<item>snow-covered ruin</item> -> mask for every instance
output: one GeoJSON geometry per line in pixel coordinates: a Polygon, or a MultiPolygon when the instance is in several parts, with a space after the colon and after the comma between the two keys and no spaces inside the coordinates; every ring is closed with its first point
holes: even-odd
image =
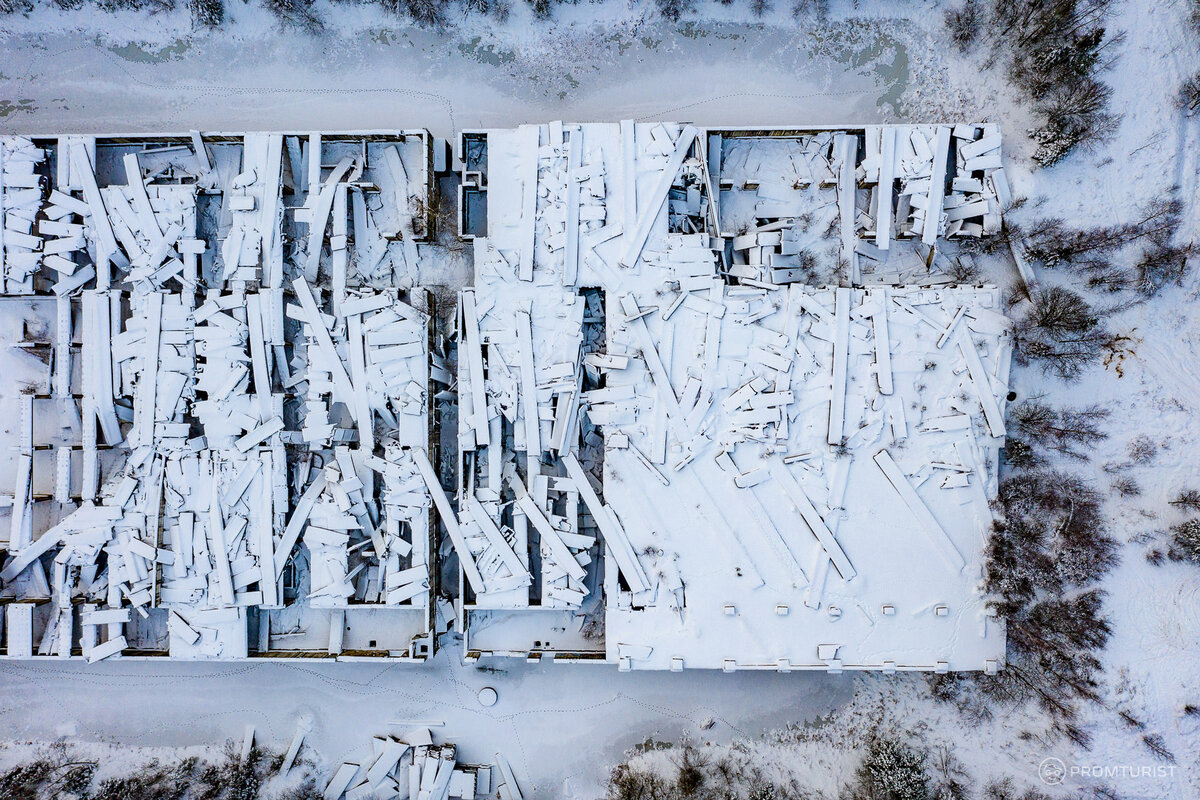
{"type": "Polygon", "coordinates": [[[439,554],[459,570],[454,617],[468,661],[494,656],[615,662],[622,669],[855,669],[994,670],[1004,665],[1004,622],[990,616],[977,587],[1008,391],[1009,329],[997,288],[972,284],[971,242],[998,231],[1009,198],[995,125],[758,130],[625,122],[465,131],[460,137],[459,233],[474,249],[474,282],[461,290],[455,323],[440,330],[431,292],[440,248],[430,242],[437,175],[448,176],[445,146],[424,132],[2,138],[0,146],[4,299],[26,315],[23,347],[44,359],[48,390],[10,400],[20,417],[10,522],[0,536],[3,657],[286,657],[426,659],[435,649],[439,554]],[[457,430],[441,431],[434,399],[457,400],[457,430]],[[439,348],[443,337],[457,340],[457,366],[439,348]]]}
{"type": "Polygon", "coordinates": [[[542,126],[464,132],[461,231],[475,246],[475,286],[462,293],[459,316],[459,517],[449,524],[464,578],[461,621],[468,659],[497,654],[613,661],[623,669],[997,669],[1004,661],[1005,636],[978,593],[980,551],[991,516],[1011,352],[997,288],[962,285],[957,277],[971,258],[957,243],[997,231],[1007,195],[998,130],[985,124],[798,131],[704,130],[689,126],[627,123],[542,126]]]}
{"type": "Polygon", "coordinates": [[[223,659],[285,655],[424,659],[431,651],[435,540],[429,501],[413,457],[429,458],[433,310],[429,293],[416,284],[420,242],[428,233],[434,145],[425,131],[376,133],[2,138],[4,303],[28,306],[24,346],[41,355],[47,366],[49,394],[22,393],[11,522],[0,543],[10,553],[1,573],[7,658],[78,655],[93,661],[119,654],[223,659]],[[29,330],[41,313],[45,327],[29,330]]]}

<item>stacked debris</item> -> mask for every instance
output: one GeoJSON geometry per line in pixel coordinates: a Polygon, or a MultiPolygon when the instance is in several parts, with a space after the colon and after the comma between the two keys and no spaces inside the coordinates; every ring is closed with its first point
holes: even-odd
{"type": "Polygon", "coordinates": [[[457,764],[457,748],[452,744],[435,745],[428,729],[417,729],[401,737],[373,737],[371,756],[361,763],[346,762],[336,769],[323,794],[324,800],[363,800],[376,797],[407,797],[413,800],[471,800],[483,796],[497,796],[505,800],[521,800],[522,795],[508,761],[500,754],[496,754],[494,790],[492,765],[475,765],[457,764]]]}
{"type": "Polygon", "coordinates": [[[69,260],[62,255],[76,248],[81,232],[70,225],[68,210],[39,224],[35,234],[35,221],[43,204],[43,177],[35,170],[46,161],[45,152],[26,137],[4,136],[0,138],[0,290],[4,294],[34,294],[34,278],[44,263],[51,268],[67,269],[67,275],[74,269],[65,267],[69,260]]]}
{"type": "Polygon", "coordinates": [[[428,544],[430,501],[413,461],[413,450],[428,447],[427,414],[429,394],[428,315],[405,302],[395,290],[350,292],[334,304],[339,311],[334,318],[323,313],[303,277],[294,283],[300,303],[288,311],[300,320],[305,346],[297,349],[295,377],[305,389],[302,434],[305,446],[326,464],[307,487],[288,526],[287,540],[290,544],[302,531],[309,551],[309,600],[314,607],[342,608],[353,602],[428,607],[430,565],[428,544]],[[375,439],[380,425],[385,432],[382,442],[375,439]],[[334,417],[335,408],[344,411],[346,417],[334,417]]]}

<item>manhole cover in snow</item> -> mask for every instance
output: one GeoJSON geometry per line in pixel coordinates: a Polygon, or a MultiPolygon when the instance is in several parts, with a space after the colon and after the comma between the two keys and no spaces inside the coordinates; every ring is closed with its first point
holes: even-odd
{"type": "Polygon", "coordinates": [[[498,699],[498,696],[496,690],[490,687],[485,687],[478,692],[478,699],[481,705],[485,707],[490,707],[495,705],[498,699]]]}

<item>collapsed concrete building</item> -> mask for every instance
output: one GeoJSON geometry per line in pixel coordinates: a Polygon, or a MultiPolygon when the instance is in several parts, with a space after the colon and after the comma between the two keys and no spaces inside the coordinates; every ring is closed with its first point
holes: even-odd
{"type": "Polygon", "coordinates": [[[463,635],[463,656],[614,662],[621,669],[998,670],[1004,663],[1004,629],[979,592],[982,545],[991,521],[1011,349],[998,289],[976,284],[971,243],[998,231],[1009,198],[995,125],[748,130],[625,122],[464,131],[459,138],[458,235],[469,242],[475,270],[453,313],[439,320],[432,297],[446,249],[430,240],[437,179],[450,177],[445,144],[424,132],[3,138],[0,148],[4,304],[45,308],[20,345],[45,359],[49,391],[23,395],[0,582],[3,657],[428,658],[445,623],[463,635]],[[442,426],[437,400],[458,411],[442,426]]]}
{"type": "Polygon", "coordinates": [[[9,554],[2,571],[6,657],[77,656],[93,661],[117,655],[233,660],[250,656],[379,657],[420,660],[430,655],[436,547],[430,505],[412,458],[430,449],[432,302],[417,280],[420,242],[429,234],[434,145],[425,130],[378,133],[3,138],[0,143],[5,303],[15,309],[28,298],[48,300],[51,324],[22,343],[47,362],[49,392],[22,394],[11,519],[3,545],[9,554]]]}
{"type": "Polygon", "coordinates": [[[899,126],[797,131],[724,130],[626,122],[464,132],[461,232],[474,243],[476,282],[462,293],[459,317],[459,520],[450,528],[462,567],[461,624],[468,659],[494,655],[608,660],[625,669],[996,669],[1003,663],[1005,636],[978,591],[981,549],[991,516],[1011,351],[997,288],[962,285],[971,255],[957,244],[998,231],[1008,192],[994,126],[899,126]]]}

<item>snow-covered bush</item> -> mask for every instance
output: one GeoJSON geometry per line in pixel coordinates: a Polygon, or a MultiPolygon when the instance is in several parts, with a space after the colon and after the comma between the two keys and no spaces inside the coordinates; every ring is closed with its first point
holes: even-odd
{"type": "Polygon", "coordinates": [[[324,28],[324,24],[314,8],[313,0],[263,0],[265,5],[280,21],[286,27],[295,27],[311,34],[320,33],[324,28]]]}
{"type": "Polygon", "coordinates": [[[1177,99],[1177,105],[1186,115],[1190,116],[1200,111],[1200,71],[1186,79],[1180,87],[1177,99]]]}
{"type": "Polygon", "coordinates": [[[1138,465],[1147,465],[1153,462],[1158,453],[1158,445],[1148,435],[1140,434],[1133,437],[1127,445],[1126,451],[1131,462],[1138,465]]]}
{"type": "Polygon", "coordinates": [[[58,781],[58,789],[65,795],[82,798],[90,798],[90,787],[98,764],[91,762],[85,762],[64,766],[58,781]]]}
{"type": "Polygon", "coordinates": [[[979,37],[984,20],[984,13],[981,9],[981,4],[977,2],[968,2],[960,8],[949,8],[944,11],[944,22],[950,34],[951,40],[959,50],[965,52],[979,37]]]}
{"type": "Polygon", "coordinates": [[[191,6],[193,17],[197,25],[210,28],[220,27],[224,20],[224,7],[223,0],[191,0],[191,6]]]}
{"type": "Polygon", "coordinates": [[[634,767],[628,764],[619,764],[612,772],[608,786],[608,800],[665,800],[673,796],[673,787],[667,780],[651,770],[634,767]]]}
{"type": "Polygon", "coordinates": [[[31,11],[33,8],[32,0],[0,0],[0,15],[6,15],[16,13],[25,13],[31,11]]]}
{"type": "Polygon", "coordinates": [[[447,24],[446,7],[444,0],[378,0],[381,6],[386,10],[398,16],[406,16],[424,27],[441,28],[447,24]]]}
{"type": "MultiPolygon", "coordinates": [[[[828,0],[793,0],[792,7],[793,17],[798,19],[805,18],[811,18],[821,22],[825,21],[828,17],[829,5],[828,0]]],[[[722,0],[722,2],[731,2],[731,0],[722,0]]]]}
{"type": "Polygon", "coordinates": [[[1193,489],[1185,489],[1178,494],[1169,504],[1191,511],[1200,511],[1200,491],[1193,489]]]}
{"type": "Polygon", "coordinates": [[[1193,253],[1192,245],[1177,246],[1170,244],[1155,244],[1146,250],[1136,265],[1137,278],[1136,287],[1138,293],[1147,298],[1155,296],[1168,285],[1181,286],[1188,270],[1188,260],[1193,253]]]}
{"type": "Polygon", "coordinates": [[[38,789],[57,766],[51,759],[41,758],[27,764],[17,766],[7,772],[0,774],[0,798],[7,800],[35,800],[38,796],[38,789]]]}
{"type": "Polygon", "coordinates": [[[1177,560],[1189,561],[1200,564],[1200,518],[1192,518],[1171,528],[1171,542],[1170,557],[1177,560]]]}
{"type": "Polygon", "coordinates": [[[694,4],[693,0],[655,0],[656,5],[662,17],[670,21],[677,21],[685,14],[694,10],[694,4]]]}
{"type": "Polygon", "coordinates": [[[884,739],[876,739],[871,745],[856,773],[856,782],[843,795],[843,800],[927,800],[929,779],[926,770],[924,755],[900,742],[884,739]]]}
{"type": "MultiPolygon", "coordinates": [[[[175,0],[92,0],[93,4],[105,11],[113,11],[126,9],[133,10],[146,10],[152,13],[173,10],[176,6],[175,0]]],[[[74,4],[78,6],[83,4],[84,0],[80,0],[74,4]]]]}
{"type": "Polygon", "coordinates": [[[1031,788],[1022,790],[1015,788],[1012,780],[1007,778],[1002,781],[990,784],[984,789],[981,800],[1051,800],[1050,796],[1031,788]]]}

